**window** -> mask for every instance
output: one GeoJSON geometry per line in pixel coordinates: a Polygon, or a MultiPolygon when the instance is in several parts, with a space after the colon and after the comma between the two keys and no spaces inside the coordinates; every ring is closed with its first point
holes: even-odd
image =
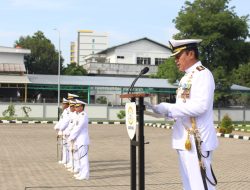
{"type": "Polygon", "coordinates": [[[150,65],[151,63],[151,58],[147,57],[137,57],[137,64],[142,65],[150,65]]]}
{"type": "Polygon", "coordinates": [[[155,58],[155,65],[159,65],[165,62],[166,60],[166,58],[155,58]]]}
{"type": "Polygon", "coordinates": [[[9,87],[17,87],[17,84],[9,84],[8,88],[9,87]]]}
{"type": "Polygon", "coordinates": [[[1,86],[2,87],[8,87],[10,86],[6,83],[2,83],[1,86]]]}
{"type": "Polygon", "coordinates": [[[117,59],[124,59],[124,56],[117,56],[117,59]]]}
{"type": "Polygon", "coordinates": [[[95,39],[92,39],[92,43],[95,43],[95,39]]]}

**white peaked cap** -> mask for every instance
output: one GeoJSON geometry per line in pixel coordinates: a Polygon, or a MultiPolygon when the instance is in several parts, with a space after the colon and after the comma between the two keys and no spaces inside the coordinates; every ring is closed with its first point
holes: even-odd
{"type": "Polygon", "coordinates": [[[70,102],[65,98],[63,98],[62,103],[66,104],[70,102]]]}
{"type": "Polygon", "coordinates": [[[80,100],[76,99],[75,102],[76,100],[76,106],[84,105],[88,104],[80,100]]]}
{"type": "Polygon", "coordinates": [[[68,93],[68,99],[73,99],[79,97],[79,96],[74,94],[68,93]]]}
{"type": "Polygon", "coordinates": [[[189,39],[177,40],[171,39],[173,40],[169,40],[170,48],[171,46],[172,52],[173,54],[170,56],[174,56],[181,52],[181,51],[190,47],[197,47],[197,45],[203,40],[201,39],[189,39]]]}

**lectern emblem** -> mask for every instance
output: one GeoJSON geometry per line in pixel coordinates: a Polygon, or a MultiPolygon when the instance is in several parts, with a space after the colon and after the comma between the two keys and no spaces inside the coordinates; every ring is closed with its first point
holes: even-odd
{"type": "Polygon", "coordinates": [[[134,121],[133,114],[133,108],[129,106],[128,109],[128,124],[131,125],[132,125],[134,121]]]}
{"type": "Polygon", "coordinates": [[[136,104],[132,102],[133,103],[126,103],[125,109],[126,113],[126,125],[128,134],[131,140],[134,136],[136,131],[136,104]]]}

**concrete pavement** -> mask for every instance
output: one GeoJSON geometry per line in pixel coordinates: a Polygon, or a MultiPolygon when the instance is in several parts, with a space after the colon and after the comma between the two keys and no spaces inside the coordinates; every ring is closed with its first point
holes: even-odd
{"type": "MultiPolygon", "coordinates": [[[[73,176],[62,166],[56,163],[56,135],[53,129],[54,124],[0,124],[0,190],[41,190],[45,189],[62,190],[125,190],[130,190],[130,166],[129,139],[126,129],[124,125],[89,125],[91,143],[89,151],[90,169],[90,179],[87,181],[78,181],[71,177],[73,176]]],[[[176,152],[171,147],[171,130],[149,127],[145,127],[145,140],[151,143],[145,146],[145,190],[181,190],[181,183],[178,168],[178,164],[176,152]]],[[[217,190],[245,190],[249,189],[250,183],[250,141],[224,138],[219,137],[220,145],[218,149],[214,152],[214,162],[213,167],[218,180],[217,190]]]]}

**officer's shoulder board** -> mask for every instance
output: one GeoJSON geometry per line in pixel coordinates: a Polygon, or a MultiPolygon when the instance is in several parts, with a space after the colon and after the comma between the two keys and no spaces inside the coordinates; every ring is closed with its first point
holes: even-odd
{"type": "Polygon", "coordinates": [[[199,71],[205,70],[205,67],[203,66],[198,66],[195,68],[199,71]]]}

